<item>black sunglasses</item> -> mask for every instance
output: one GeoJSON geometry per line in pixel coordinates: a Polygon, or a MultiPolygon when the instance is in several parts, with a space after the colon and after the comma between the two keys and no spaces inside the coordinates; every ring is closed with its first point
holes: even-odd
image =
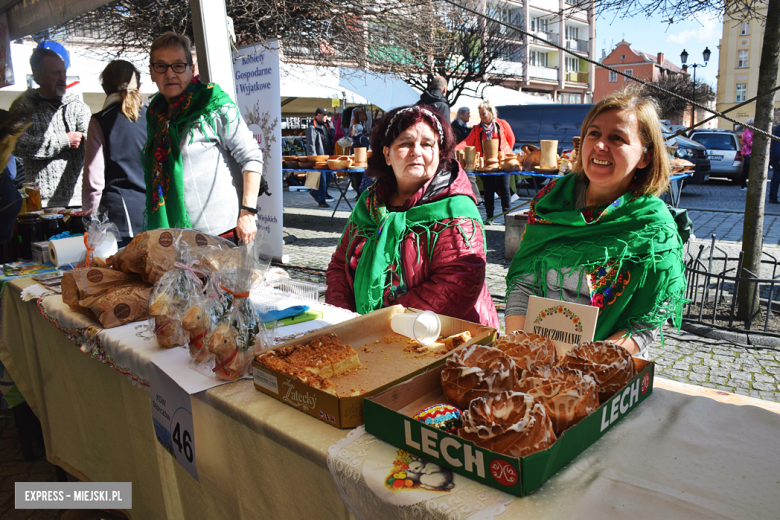
{"type": "Polygon", "coordinates": [[[179,74],[184,73],[189,64],[185,63],[174,63],[169,65],[164,63],[154,63],[150,65],[154,71],[159,74],[164,74],[170,66],[173,72],[179,74]]]}

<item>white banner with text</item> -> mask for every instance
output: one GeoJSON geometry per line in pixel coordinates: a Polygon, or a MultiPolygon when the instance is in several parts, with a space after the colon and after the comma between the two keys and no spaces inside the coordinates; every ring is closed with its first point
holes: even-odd
{"type": "Polygon", "coordinates": [[[283,199],[281,129],[281,107],[278,44],[277,39],[239,48],[234,60],[234,76],[236,88],[236,101],[243,117],[263,152],[264,162],[262,175],[268,182],[270,194],[266,193],[260,195],[257,205],[259,225],[266,229],[266,240],[270,246],[273,256],[279,259],[283,258],[283,199]]]}

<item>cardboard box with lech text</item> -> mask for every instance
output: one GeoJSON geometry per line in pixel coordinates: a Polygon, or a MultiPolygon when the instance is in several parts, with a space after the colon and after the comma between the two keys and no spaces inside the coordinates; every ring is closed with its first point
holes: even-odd
{"type": "Polygon", "coordinates": [[[654,363],[634,357],[638,375],[614,396],[605,402],[593,413],[565,431],[550,448],[525,457],[518,458],[505,455],[480,447],[471,442],[413,419],[414,415],[432,405],[448,402],[442,390],[440,379],[443,365],[432,369],[365,400],[365,423],[366,431],[400,448],[481,483],[517,496],[528,495],[607,432],[627,414],[632,411],[653,392],[654,363]]]}

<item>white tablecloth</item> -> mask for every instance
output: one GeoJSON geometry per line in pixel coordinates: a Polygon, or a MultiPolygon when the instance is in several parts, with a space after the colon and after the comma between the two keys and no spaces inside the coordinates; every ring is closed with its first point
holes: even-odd
{"type": "MultiPolygon", "coordinates": [[[[82,350],[105,362],[142,385],[149,385],[149,365],[153,362],[189,393],[193,394],[226,383],[192,369],[190,356],[187,348],[161,349],[157,343],[146,321],[132,323],[110,329],[101,329],[99,323],[72,311],[62,300],[61,296],[51,296],[43,299],[40,306],[45,316],[58,328],[80,344],[82,350]]],[[[323,318],[277,329],[277,337],[279,341],[347,320],[358,315],[350,311],[317,302],[290,301],[278,304],[282,306],[308,304],[311,309],[323,312],[323,318]]]]}

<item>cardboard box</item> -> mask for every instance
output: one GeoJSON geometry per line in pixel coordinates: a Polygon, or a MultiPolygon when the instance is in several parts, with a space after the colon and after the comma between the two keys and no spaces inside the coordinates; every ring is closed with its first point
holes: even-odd
{"type": "Polygon", "coordinates": [[[32,254],[32,258],[35,263],[43,264],[51,261],[49,254],[49,245],[48,241],[42,241],[38,242],[34,242],[31,244],[32,254]]]}
{"type": "Polygon", "coordinates": [[[564,432],[550,448],[526,457],[517,458],[500,454],[478,446],[462,438],[428,426],[412,417],[428,406],[448,402],[443,393],[440,381],[441,366],[424,373],[365,400],[365,426],[367,431],[385,441],[476,481],[517,496],[528,495],[597,440],[652,393],[654,374],[654,363],[634,358],[638,373],[624,388],[590,415],[564,432]]]}
{"type": "MultiPolygon", "coordinates": [[[[253,363],[253,380],[256,389],[325,422],[340,428],[352,428],[363,424],[363,408],[364,398],[381,392],[409,378],[443,364],[448,354],[437,356],[404,352],[404,348],[409,346],[408,342],[385,342],[386,338],[395,335],[390,326],[392,315],[408,311],[403,306],[397,305],[375,311],[342,323],[324,328],[280,345],[276,348],[291,344],[305,344],[328,333],[335,333],[344,344],[352,345],[367,370],[358,370],[356,375],[342,375],[331,379],[338,389],[358,388],[362,393],[356,396],[338,397],[312,387],[260,364],[256,359],[253,363]]],[[[496,338],[496,329],[487,326],[440,315],[442,323],[441,335],[448,336],[469,330],[473,338],[462,347],[474,344],[491,344],[496,338]]]]}

